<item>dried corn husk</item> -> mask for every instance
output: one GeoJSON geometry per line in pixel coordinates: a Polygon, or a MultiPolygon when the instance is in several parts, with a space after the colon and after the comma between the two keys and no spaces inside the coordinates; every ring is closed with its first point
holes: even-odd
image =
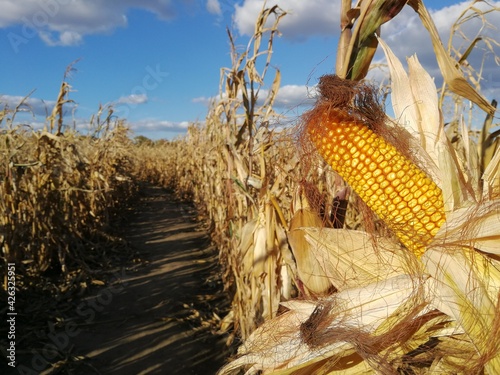
{"type": "Polygon", "coordinates": [[[314,253],[305,238],[304,227],[323,227],[323,221],[313,209],[311,208],[307,199],[301,192],[302,189],[298,188],[296,194],[293,207],[294,214],[290,222],[288,236],[288,240],[295,259],[297,270],[297,275],[303,286],[306,296],[315,296],[326,295],[331,288],[332,284],[314,253]]]}
{"type": "Polygon", "coordinates": [[[383,238],[374,238],[366,232],[342,229],[308,227],[302,229],[308,244],[308,249],[315,257],[329,280],[339,291],[371,284],[405,273],[408,268],[409,256],[397,243],[383,238]]]}
{"type": "Polygon", "coordinates": [[[457,324],[465,333],[479,355],[475,360],[476,364],[468,363],[468,369],[483,367],[488,374],[497,374],[500,370],[500,317],[499,312],[500,270],[497,262],[473,250],[460,247],[441,248],[437,247],[428,251],[423,258],[423,262],[432,278],[429,284],[432,303],[439,310],[454,318],[457,324]]]}

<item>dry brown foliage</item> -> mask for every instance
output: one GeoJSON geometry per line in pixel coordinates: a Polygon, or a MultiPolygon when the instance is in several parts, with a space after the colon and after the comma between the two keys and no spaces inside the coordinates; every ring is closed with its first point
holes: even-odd
{"type": "MultiPolygon", "coordinates": [[[[290,327],[279,323],[289,319],[291,326],[299,321],[292,314],[300,315],[300,309],[281,314],[285,309],[278,304],[296,297],[314,300],[334,298],[338,286],[345,288],[357,285],[357,275],[343,274],[344,269],[335,269],[336,259],[319,258],[317,251],[309,242],[315,226],[319,232],[315,235],[329,241],[328,227],[369,230],[372,240],[357,233],[337,237],[342,240],[363,240],[364,245],[373,249],[375,265],[377,259],[393,269],[379,270],[391,274],[421,267],[415,262],[376,251],[378,245],[381,251],[385,246],[380,236],[387,236],[386,229],[372,218],[340,179],[314,155],[314,151],[297,136],[297,128],[278,132],[271,124],[280,123],[271,109],[279,86],[279,71],[275,73],[268,97],[258,98],[268,71],[274,36],[278,35],[278,22],[284,14],[277,6],[262,11],[256,23],[255,34],[248,47],[239,54],[230,33],[232,67],[222,69],[220,94],[211,104],[205,124],[191,124],[186,137],[159,145],[145,145],[141,151],[148,161],[144,174],[177,190],[179,195],[192,198],[204,210],[211,225],[214,240],[218,247],[227,290],[233,295],[232,311],[223,321],[222,329],[230,329],[245,342],[249,364],[253,360],[271,368],[277,361],[272,355],[281,343],[304,339],[312,346],[338,338],[340,330],[326,330],[323,342],[316,331],[330,320],[326,316],[327,306],[301,325],[290,327]],[[268,36],[267,50],[261,50],[262,38],[268,36]],[[336,286],[329,279],[340,279],[336,286]],[[257,63],[257,58],[265,60],[263,64],[257,63]],[[269,22],[274,15],[275,23],[269,22]]],[[[359,352],[353,352],[352,363],[335,363],[335,359],[326,359],[296,372],[305,373],[316,367],[318,371],[335,370],[365,360],[387,368],[413,371],[446,351],[453,352],[452,340],[443,339],[439,347],[426,339],[427,331],[432,324],[447,325],[447,316],[430,312],[417,318],[422,305],[410,300],[406,307],[410,312],[405,319],[389,319],[384,326],[395,324],[388,333],[350,340],[359,352]],[[402,344],[407,354],[402,357],[396,353],[402,344]]],[[[343,14],[348,21],[342,25],[343,41],[339,47],[339,70],[350,77],[363,78],[376,40],[362,31],[363,27],[376,29],[399,12],[399,5],[389,9],[383,7],[377,10],[388,17],[374,18],[368,1],[353,9],[343,1],[343,14]]],[[[491,131],[493,118],[489,115],[483,130],[484,146],[489,148],[483,154],[492,156],[496,149],[496,134],[491,131]]],[[[366,95],[376,97],[375,90],[364,92],[364,86],[350,82],[346,98],[333,97],[345,104],[353,97],[366,95]]],[[[467,139],[455,139],[451,137],[454,148],[471,158],[476,146],[467,139]]],[[[415,8],[423,21],[430,19],[418,0],[409,4],[415,8]]],[[[447,78],[453,90],[459,81],[454,67],[447,78]]],[[[472,356],[470,345],[464,342],[458,356],[472,356]]],[[[407,140],[392,133],[384,134],[400,145],[407,140]]],[[[470,91],[470,97],[491,112],[491,108],[470,91]]],[[[438,49],[444,67],[451,62],[442,49],[438,49]]],[[[342,333],[351,339],[359,332],[354,328],[342,333]]],[[[461,368],[466,359],[458,364],[450,362],[447,366],[461,368]]],[[[498,173],[487,160],[492,175],[498,173]]],[[[364,116],[371,111],[367,107],[360,115],[364,116]]],[[[469,92],[469,85],[460,88],[469,92]]],[[[376,115],[375,123],[382,122],[376,115]]]]}
{"type": "MultiPolygon", "coordinates": [[[[127,130],[123,123],[112,119],[112,110],[101,108],[90,124],[93,132],[87,135],[82,135],[72,129],[64,129],[63,106],[68,102],[69,84],[64,80],[48,125],[41,131],[17,122],[16,116],[22,103],[15,109],[3,108],[0,118],[0,239],[2,264],[11,263],[16,264],[16,286],[20,292],[19,303],[25,302],[30,294],[42,296],[47,292],[58,302],[81,290],[85,282],[104,270],[111,257],[123,251],[125,245],[112,235],[110,230],[127,201],[136,194],[137,185],[132,176],[134,162],[127,130]]],[[[0,269],[2,288],[6,291],[5,266],[0,269]]],[[[32,299],[30,310],[39,311],[35,306],[39,304],[32,299]]]]}

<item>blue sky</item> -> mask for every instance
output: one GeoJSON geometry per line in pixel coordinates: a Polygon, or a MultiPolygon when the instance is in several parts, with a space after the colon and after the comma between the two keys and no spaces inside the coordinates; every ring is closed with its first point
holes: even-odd
{"type": "MultiPolygon", "coordinates": [[[[138,0],[1,0],[2,10],[0,17],[0,63],[2,74],[0,81],[0,106],[7,104],[12,107],[33,90],[29,102],[36,117],[25,115],[17,119],[40,127],[57,96],[66,67],[76,59],[75,70],[68,81],[74,91],[69,95],[78,105],[66,118],[67,123],[75,122],[82,131],[99,106],[113,103],[117,114],[125,118],[136,135],[144,135],[153,139],[173,137],[184,134],[187,123],[204,121],[209,99],[218,94],[220,69],[231,64],[226,26],[232,31],[240,48],[246,46],[258,12],[263,5],[263,0],[185,0],[181,1],[157,0],[144,1],[138,0]]],[[[319,76],[333,71],[339,29],[338,18],[340,0],[289,0],[276,3],[290,14],[284,17],[280,29],[283,35],[275,42],[272,63],[282,73],[282,87],[276,107],[278,112],[296,116],[298,106],[307,101],[308,89],[316,83],[319,76]]],[[[439,75],[429,39],[410,8],[405,10],[393,21],[384,26],[382,36],[401,59],[414,53],[439,83],[439,75]]],[[[452,23],[469,2],[433,0],[424,2],[432,10],[438,30],[447,38],[452,23]]],[[[484,94],[489,99],[500,99],[500,77],[494,54],[488,54],[484,64],[484,94]]],[[[473,38],[479,27],[479,22],[472,22],[465,29],[473,38]]],[[[492,25],[500,25],[499,11],[487,16],[492,25]]],[[[469,57],[472,65],[479,66],[482,52],[469,57]]],[[[486,28],[481,33],[493,38],[499,31],[486,28]]],[[[277,2],[267,1],[269,7],[277,2]]],[[[490,2],[498,7],[500,2],[490,2]]]]}

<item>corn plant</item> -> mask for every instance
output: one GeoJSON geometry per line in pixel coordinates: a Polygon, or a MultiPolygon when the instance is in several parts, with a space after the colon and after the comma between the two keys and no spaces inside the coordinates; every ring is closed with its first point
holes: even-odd
{"type": "Polygon", "coordinates": [[[91,120],[90,128],[99,129],[99,134],[81,135],[71,129],[64,129],[63,107],[69,100],[70,85],[64,79],[57,101],[44,129],[36,130],[27,125],[18,125],[15,120],[21,104],[15,109],[4,108],[0,119],[2,127],[0,138],[0,162],[2,166],[0,173],[0,228],[2,248],[2,259],[6,262],[16,262],[18,275],[28,277],[35,285],[40,278],[51,275],[69,282],[80,273],[90,276],[95,266],[103,259],[103,246],[98,243],[107,241],[109,225],[123,202],[135,194],[135,185],[131,177],[133,161],[129,150],[131,143],[127,135],[128,131],[122,122],[112,120],[110,110],[103,121],[100,114],[91,120]]]}
{"type": "Polygon", "coordinates": [[[499,310],[500,265],[498,259],[500,234],[498,224],[499,154],[495,133],[489,133],[494,109],[463,76],[456,63],[444,49],[428,12],[420,1],[409,1],[430,33],[445,83],[451,91],[475,103],[488,114],[480,138],[490,140],[478,149],[488,148],[489,159],[480,158],[466,126],[458,124],[453,128],[454,139],[448,138],[442,118],[435,83],[414,56],[408,60],[408,74],[386,44],[374,34],[381,25],[396,14],[406,2],[362,1],[358,8],[350,9],[350,0],[343,3],[342,33],[338,57],[337,76],[325,76],[320,83],[321,94],[314,108],[303,116],[300,132],[301,145],[308,156],[316,150],[349,185],[389,230],[360,231],[343,228],[326,228],[312,205],[306,201],[294,217],[302,224],[306,212],[312,226],[295,226],[288,236],[299,269],[316,272],[327,280],[319,297],[282,302],[287,311],[261,325],[240,347],[238,356],[221,370],[220,374],[238,373],[243,368],[246,374],[262,373],[285,374],[349,374],[372,373],[395,374],[476,373],[495,374],[500,371],[499,310]],[[378,45],[382,46],[388,61],[392,82],[392,102],[398,123],[387,118],[372,95],[373,90],[368,84],[356,82],[365,76],[370,61],[378,45]]]}

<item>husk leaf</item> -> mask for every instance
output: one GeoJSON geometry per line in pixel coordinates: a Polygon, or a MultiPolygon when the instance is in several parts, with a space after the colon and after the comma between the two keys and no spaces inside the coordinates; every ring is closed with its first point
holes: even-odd
{"type": "Polygon", "coordinates": [[[408,254],[398,244],[383,238],[377,238],[376,242],[367,232],[342,229],[308,227],[303,229],[309,250],[317,260],[333,285],[340,291],[350,288],[371,284],[392,277],[404,274],[408,266],[408,254]]]}

